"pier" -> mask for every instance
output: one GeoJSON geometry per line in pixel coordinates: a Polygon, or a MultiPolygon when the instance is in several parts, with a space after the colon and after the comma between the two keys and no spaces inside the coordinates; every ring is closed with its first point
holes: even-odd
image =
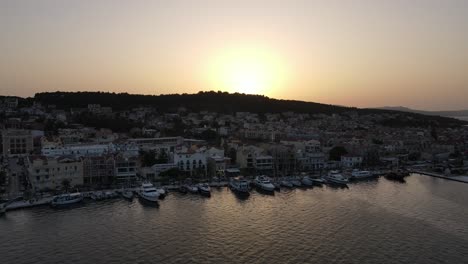
{"type": "Polygon", "coordinates": [[[448,180],[460,182],[464,183],[468,183],[468,176],[448,176],[432,172],[423,171],[419,170],[410,170],[411,173],[415,173],[423,175],[428,176],[445,179],[448,180]]]}

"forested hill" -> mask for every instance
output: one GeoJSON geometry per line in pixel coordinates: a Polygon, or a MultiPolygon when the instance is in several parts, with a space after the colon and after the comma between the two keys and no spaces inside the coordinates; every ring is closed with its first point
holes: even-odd
{"type": "Polygon", "coordinates": [[[439,116],[430,116],[421,114],[378,109],[364,109],[292,100],[284,100],[272,99],[265,96],[257,95],[250,95],[235,93],[231,94],[226,92],[209,92],[200,92],[196,94],[141,95],[137,95],[125,93],[85,92],[63,92],[41,93],[36,94],[34,98],[27,98],[45,104],[54,104],[58,109],[81,108],[85,108],[89,104],[100,104],[101,106],[112,107],[112,109],[117,111],[142,106],[149,106],[154,107],[161,112],[175,112],[179,107],[183,107],[190,111],[198,112],[201,111],[209,111],[221,113],[249,112],[258,113],[280,113],[290,111],[298,113],[321,114],[339,114],[345,112],[354,111],[360,114],[383,114],[388,113],[397,114],[397,116],[384,121],[384,125],[405,127],[406,126],[442,126],[447,127],[464,125],[468,124],[468,122],[439,116]]]}
{"type": "Polygon", "coordinates": [[[179,94],[157,95],[138,95],[123,93],[83,92],[55,92],[53,93],[39,93],[35,95],[34,100],[47,104],[55,104],[57,108],[66,109],[73,107],[87,107],[88,104],[99,104],[102,106],[109,106],[116,110],[122,110],[140,106],[151,106],[163,111],[173,111],[180,107],[184,107],[190,111],[201,111],[205,110],[223,113],[245,112],[264,113],[273,113],[291,111],[301,113],[338,113],[355,109],[346,107],[301,101],[271,99],[267,97],[259,95],[249,95],[236,93],[232,94],[225,92],[200,92],[196,94],[179,94]]]}

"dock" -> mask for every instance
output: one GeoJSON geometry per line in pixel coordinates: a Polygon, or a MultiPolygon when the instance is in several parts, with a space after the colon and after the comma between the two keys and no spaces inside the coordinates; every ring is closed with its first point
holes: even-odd
{"type": "Polygon", "coordinates": [[[468,183],[468,176],[448,176],[432,172],[423,171],[419,170],[410,170],[411,173],[415,173],[423,175],[428,176],[445,179],[448,180],[460,182],[464,183],[468,183]]]}

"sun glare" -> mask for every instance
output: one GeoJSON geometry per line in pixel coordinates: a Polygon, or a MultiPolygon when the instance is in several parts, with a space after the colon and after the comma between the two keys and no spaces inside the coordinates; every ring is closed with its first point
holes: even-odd
{"type": "Polygon", "coordinates": [[[215,59],[215,63],[213,63],[209,72],[209,77],[214,89],[219,89],[231,92],[235,92],[249,94],[256,94],[271,95],[274,89],[278,88],[282,80],[284,73],[280,68],[280,62],[273,56],[263,51],[242,49],[244,50],[236,50],[223,53],[215,59]]]}

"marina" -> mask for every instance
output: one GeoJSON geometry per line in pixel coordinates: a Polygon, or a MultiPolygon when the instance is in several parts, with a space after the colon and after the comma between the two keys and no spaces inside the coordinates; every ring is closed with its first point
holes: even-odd
{"type": "MultiPolygon", "coordinates": [[[[30,208],[40,206],[64,207],[70,204],[78,203],[83,201],[94,202],[105,201],[111,199],[121,198],[125,200],[132,201],[135,196],[146,202],[159,204],[159,200],[163,199],[170,193],[176,193],[196,195],[211,197],[212,192],[212,188],[216,189],[228,187],[234,193],[238,195],[249,195],[252,190],[262,193],[273,194],[276,192],[286,191],[296,189],[311,188],[314,186],[321,187],[326,184],[331,187],[335,186],[348,188],[349,183],[354,184],[358,184],[362,181],[370,181],[377,180],[380,176],[373,174],[371,176],[369,171],[359,171],[357,179],[352,173],[349,177],[344,176],[340,171],[331,171],[324,177],[311,177],[307,176],[301,177],[296,176],[284,177],[273,180],[266,176],[258,176],[254,178],[248,179],[241,177],[232,178],[229,182],[223,181],[208,182],[196,184],[191,184],[169,185],[159,187],[155,187],[152,183],[142,183],[140,187],[136,187],[123,189],[115,189],[92,191],[70,194],[63,194],[55,196],[48,195],[44,197],[28,200],[24,200],[18,198],[8,202],[0,204],[2,206],[0,215],[4,215],[8,211],[30,208]],[[351,183],[349,179],[355,179],[351,183]]],[[[422,175],[460,182],[468,183],[466,176],[459,176],[462,178],[455,178],[427,172],[411,172],[417,175],[422,175]]],[[[404,178],[410,175],[405,173],[400,177],[401,173],[389,172],[383,175],[385,179],[390,181],[405,182],[404,178]]]]}
{"type": "Polygon", "coordinates": [[[350,189],[337,188],[325,185],[321,188],[283,188],[273,196],[252,190],[249,196],[239,196],[225,187],[211,189],[212,196],[208,199],[196,194],[182,194],[172,190],[157,208],[137,200],[109,199],[96,202],[86,197],[83,203],[71,208],[55,209],[45,206],[8,212],[0,220],[0,235],[6,243],[2,244],[2,262],[23,264],[30,263],[89,263],[98,262],[150,263],[154,262],[175,263],[195,262],[200,263],[262,263],[267,255],[270,263],[394,263],[397,257],[407,263],[464,263],[467,254],[468,228],[465,219],[468,212],[466,184],[413,174],[402,183],[381,178],[348,184],[350,189]]]}

